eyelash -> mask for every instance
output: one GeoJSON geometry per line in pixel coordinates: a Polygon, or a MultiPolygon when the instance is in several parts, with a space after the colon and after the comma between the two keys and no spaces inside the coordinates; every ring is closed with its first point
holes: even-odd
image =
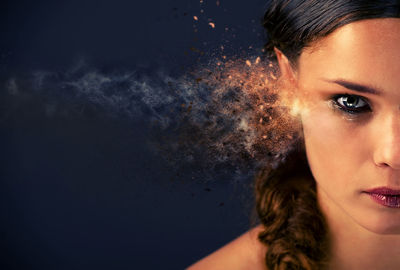
{"type": "Polygon", "coordinates": [[[331,99],[330,99],[335,108],[349,115],[358,115],[372,111],[369,102],[366,98],[357,95],[347,94],[339,94],[332,96],[331,99]],[[350,97],[363,102],[367,105],[365,105],[359,108],[352,109],[343,105],[338,102],[339,98],[348,98],[350,97]]]}

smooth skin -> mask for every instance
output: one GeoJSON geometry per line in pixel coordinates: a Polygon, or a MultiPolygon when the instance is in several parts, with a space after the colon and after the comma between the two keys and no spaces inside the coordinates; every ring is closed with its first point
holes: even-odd
{"type": "MultiPolygon", "coordinates": [[[[282,77],[290,89],[295,89],[298,95],[305,103],[305,108],[300,110],[307,156],[317,186],[318,202],[328,223],[332,244],[332,249],[330,269],[375,270],[400,270],[400,208],[391,208],[375,203],[365,191],[373,188],[384,187],[400,190],[400,19],[394,18],[364,20],[348,24],[312,44],[303,50],[295,68],[280,51],[276,50],[282,77]],[[346,95],[351,97],[346,104],[346,95]]],[[[233,242],[195,264],[190,269],[265,269],[263,258],[254,260],[254,254],[260,254],[262,247],[254,234],[251,243],[257,243],[254,247],[254,253],[245,250],[246,234],[233,242]],[[234,258],[241,260],[227,266],[234,258]],[[256,263],[246,267],[249,260],[256,263]],[[238,243],[245,248],[237,247],[238,243]]]]}

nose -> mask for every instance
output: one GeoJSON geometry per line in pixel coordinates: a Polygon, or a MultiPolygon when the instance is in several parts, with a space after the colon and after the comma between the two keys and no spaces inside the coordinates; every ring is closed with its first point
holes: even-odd
{"type": "Polygon", "coordinates": [[[389,167],[393,169],[400,170],[400,115],[394,115],[387,118],[381,122],[377,136],[375,140],[376,144],[376,148],[373,156],[375,164],[379,167],[389,167]]]}

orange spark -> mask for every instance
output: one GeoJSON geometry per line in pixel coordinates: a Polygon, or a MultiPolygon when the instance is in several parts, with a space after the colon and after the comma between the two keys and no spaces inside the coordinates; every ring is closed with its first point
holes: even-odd
{"type": "Polygon", "coordinates": [[[248,60],[246,60],[246,66],[247,64],[250,68],[251,66],[251,62],[248,60]]]}
{"type": "Polygon", "coordinates": [[[209,25],[213,28],[215,28],[215,23],[211,22],[209,22],[209,25]]]}
{"type": "Polygon", "coordinates": [[[193,19],[196,21],[198,21],[198,17],[197,16],[193,16],[193,19]]]}

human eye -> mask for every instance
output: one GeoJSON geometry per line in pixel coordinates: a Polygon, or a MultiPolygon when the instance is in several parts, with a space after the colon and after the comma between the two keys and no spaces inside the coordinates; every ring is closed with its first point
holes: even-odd
{"type": "Polygon", "coordinates": [[[371,112],[371,108],[366,98],[357,95],[345,94],[337,94],[337,95],[332,96],[331,101],[336,109],[338,109],[347,114],[352,114],[352,115],[365,113],[367,112],[371,112]]]}

